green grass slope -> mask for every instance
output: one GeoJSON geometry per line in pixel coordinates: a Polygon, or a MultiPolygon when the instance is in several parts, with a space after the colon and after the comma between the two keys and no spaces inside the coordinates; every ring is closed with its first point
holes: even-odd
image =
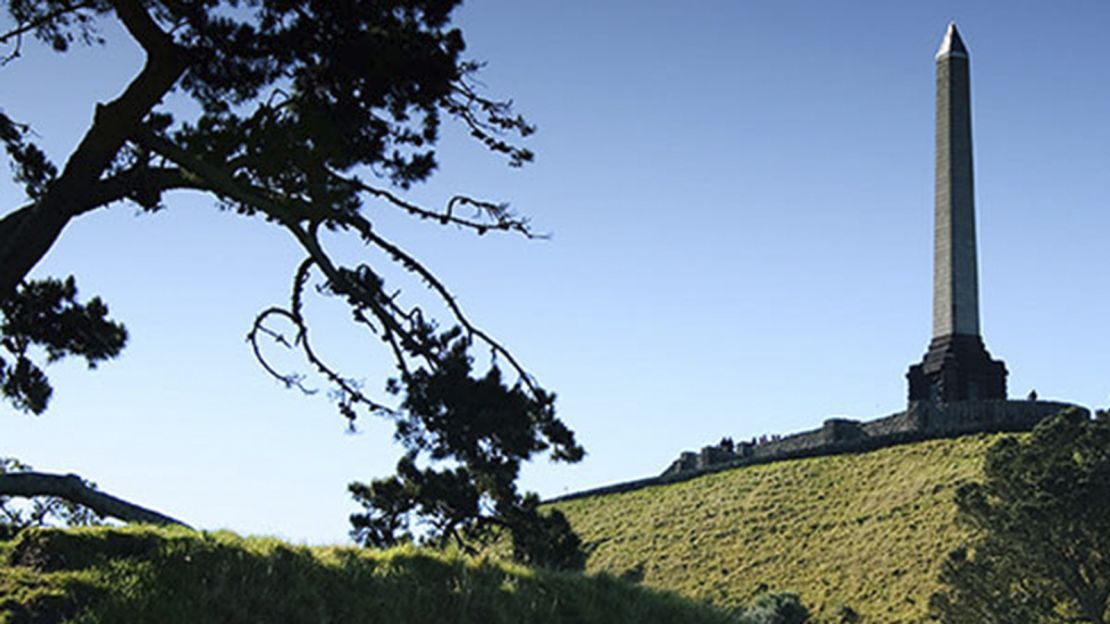
{"type": "Polygon", "coordinates": [[[722,624],[733,621],[724,611],[668,594],[652,591],[603,575],[595,577],[528,570],[490,561],[406,548],[384,551],[350,548],[294,547],[273,539],[241,538],[229,533],[198,533],[183,529],[124,528],[120,529],[28,530],[11,542],[0,542],[0,622],[12,624],[70,622],[85,624],[127,622],[168,624],[181,623],[459,623],[667,623],[722,624]]]}
{"type": "Polygon", "coordinates": [[[735,469],[679,483],[556,503],[589,548],[588,572],[604,571],[728,607],[744,604],[763,589],[798,591],[806,605],[824,620],[833,620],[840,606],[845,604],[871,623],[919,622],[925,619],[928,597],[936,590],[940,561],[966,535],[955,523],[954,490],[962,482],[979,477],[986,450],[1000,435],[978,435],[897,446],[866,453],[795,460],[735,469]]]}

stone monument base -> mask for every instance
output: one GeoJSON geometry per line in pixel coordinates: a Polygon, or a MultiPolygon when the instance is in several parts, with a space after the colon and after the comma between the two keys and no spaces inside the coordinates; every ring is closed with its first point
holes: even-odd
{"type": "Polygon", "coordinates": [[[911,366],[906,376],[909,383],[909,399],[910,403],[922,401],[938,403],[983,400],[1006,400],[1006,377],[1008,373],[1002,361],[992,359],[979,335],[951,334],[933,338],[922,362],[911,366]]]}

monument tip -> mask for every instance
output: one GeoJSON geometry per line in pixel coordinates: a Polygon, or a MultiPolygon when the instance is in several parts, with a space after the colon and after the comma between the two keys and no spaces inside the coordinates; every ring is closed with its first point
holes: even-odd
{"type": "Polygon", "coordinates": [[[936,58],[940,60],[949,56],[953,56],[967,58],[968,54],[967,50],[957,29],[955,21],[951,21],[949,24],[943,40],[936,54],[936,58]]]}

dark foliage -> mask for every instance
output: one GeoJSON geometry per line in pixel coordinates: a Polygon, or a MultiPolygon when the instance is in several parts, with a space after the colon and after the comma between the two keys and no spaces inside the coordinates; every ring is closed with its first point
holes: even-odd
{"type": "MultiPolygon", "coordinates": [[[[56,166],[31,141],[32,125],[0,114],[0,138],[29,202],[0,218],[0,298],[5,316],[4,345],[15,361],[0,361],[4,395],[24,409],[42,412],[52,389],[40,366],[32,365],[27,346],[44,346],[47,362],[72,353],[94,363],[117,355],[127,336],[98,299],[77,304],[71,282],[26,282],[27,275],[73,218],[123,200],[150,212],[162,209],[164,192],[181,188],[207,192],[225,209],[262,219],[289,232],[305,252],[287,305],[261,311],[247,337],[263,368],[288,386],[308,389],[303,374],[276,370],[265,357],[268,347],[294,348],[331,386],[340,412],[352,425],[361,412],[391,417],[407,450],[396,477],[355,492],[372,507],[358,533],[368,543],[388,543],[404,533],[411,513],[427,515],[437,535],[476,537],[494,519],[518,534],[523,526],[550,537],[566,528],[565,520],[537,513],[535,501],[515,491],[520,462],[547,451],[555,460],[574,461],[583,456],[570,431],[554,416],[554,396],[542,389],[509,352],[467,318],[448,289],[427,267],[375,227],[364,208],[381,205],[433,223],[482,234],[495,229],[533,237],[527,222],[500,204],[462,196],[451,198],[442,209],[430,209],[404,200],[396,193],[427,179],[437,167],[435,147],[444,119],[460,123],[471,136],[515,167],[532,159],[531,152],[513,142],[534,130],[507,102],[485,98],[472,79],[480,64],[463,58],[464,36],[448,21],[459,0],[85,0],[9,0],[4,3],[13,27],[0,34],[5,64],[18,58],[27,37],[64,53],[77,44],[97,44],[102,21],[116,19],[146,54],[146,64],[116,100],[96,105],[93,124],[62,166],[56,166]],[[354,322],[368,328],[395,361],[399,376],[382,399],[334,368],[311,345],[303,303],[308,292],[346,301],[354,322]],[[331,256],[320,231],[344,233],[379,251],[443,301],[446,333],[422,309],[405,304],[395,283],[387,285],[380,268],[369,264],[342,265],[331,256]],[[513,378],[506,382],[497,366],[481,377],[471,377],[470,347],[489,352],[513,378]],[[185,116],[160,104],[171,91],[194,102],[196,113],[185,116]],[[292,337],[281,334],[276,324],[294,328],[292,337]]],[[[537,544],[517,553],[526,560],[543,551],[537,544]]],[[[570,544],[572,538],[555,536],[544,544],[570,544]]],[[[534,560],[554,561],[548,553],[534,560]]]]}
{"type": "Polygon", "coordinates": [[[58,170],[48,159],[44,152],[28,139],[29,127],[14,122],[0,111],[0,139],[3,143],[11,161],[14,181],[23,185],[26,195],[32,199],[40,197],[45,192],[48,182],[56,176],[58,170]]]}
{"type": "Polygon", "coordinates": [[[108,307],[97,297],[84,304],[77,302],[75,279],[71,276],[64,281],[49,279],[24,282],[11,297],[0,299],[0,345],[7,356],[0,355],[0,392],[20,409],[38,414],[46,409],[52,390],[45,374],[32,360],[31,347],[41,348],[48,363],[71,355],[83,357],[91,369],[100,362],[115,357],[126,343],[127,334],[123,326],[107,319],[108,307]]]}
{"type": "Polygon", "coordinates": [[[992,447],[987,456],[984,482],[964,485],[957,491],[958,518],[975,530],[975,540],[954,550],[943,565],[941,579],[948,589],[931,597],[930,609],[941,622],[986,624],[1028,622],[1106,622],[1110,596],[1110,415],[1101,411],[1093,421],[1085,410],[1072,409],[1040,424],[1026,440],[1007,438],[992,447]]]}
{"type": "Polygon", "coordinates": [[[575,462],[583,455],[569,430],[554,417],[554,397],[544,394],[532,398],[519,384],[509,387],[502,382],[500,370],[493,366],[482,378],[474,378],[466,341],[454,330],[440,337],[445,351],[439,367],[432,371],[422,368],[393,381],[391,390],[403,395],[402,416],[397,419],[396,437],[410,450],[399,462],[396,475],[367,484],[355,483],[349,487],[356,500],[367,507],[366,513],[352,515],[353,537],[361,543],[382,547],[413,539],[414,516],[425,525],[424,540],[442,544],[452,541],[465,549],[497,537],[499,528],[510,535],[516,560],[554,568],[580,568],[584,562],[579,542],[560,512],[540,513],[535,495],[521,497],[515,486],[521,462],[539,451],[550,450],[552,457],[575,462]],[[433,467],[419,468],[421,460],[428,460],[433,467]]]}
{"type": "Polygon", "coordinates": [[[797,594],[786,592],[781,593],[766,593],[758,596],[748,608],[739,617],[740,624],[803,624],[809,620],[809,611],[801,602],[797,594]]]}

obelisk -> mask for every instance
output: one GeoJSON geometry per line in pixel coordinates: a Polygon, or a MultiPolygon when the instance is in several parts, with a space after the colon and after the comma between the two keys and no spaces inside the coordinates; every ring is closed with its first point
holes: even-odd
{"type": "Polygon", "coordinates": [[[1006,371],[1004,363],[990,359],[980,335],[971,125],[969,55],[955,24],[951,22],[936,56],[936,82],[934,258],[933,336],[924,360],[907,372],[910,401],[942,402],[1006,398],[1006,371]]]}

